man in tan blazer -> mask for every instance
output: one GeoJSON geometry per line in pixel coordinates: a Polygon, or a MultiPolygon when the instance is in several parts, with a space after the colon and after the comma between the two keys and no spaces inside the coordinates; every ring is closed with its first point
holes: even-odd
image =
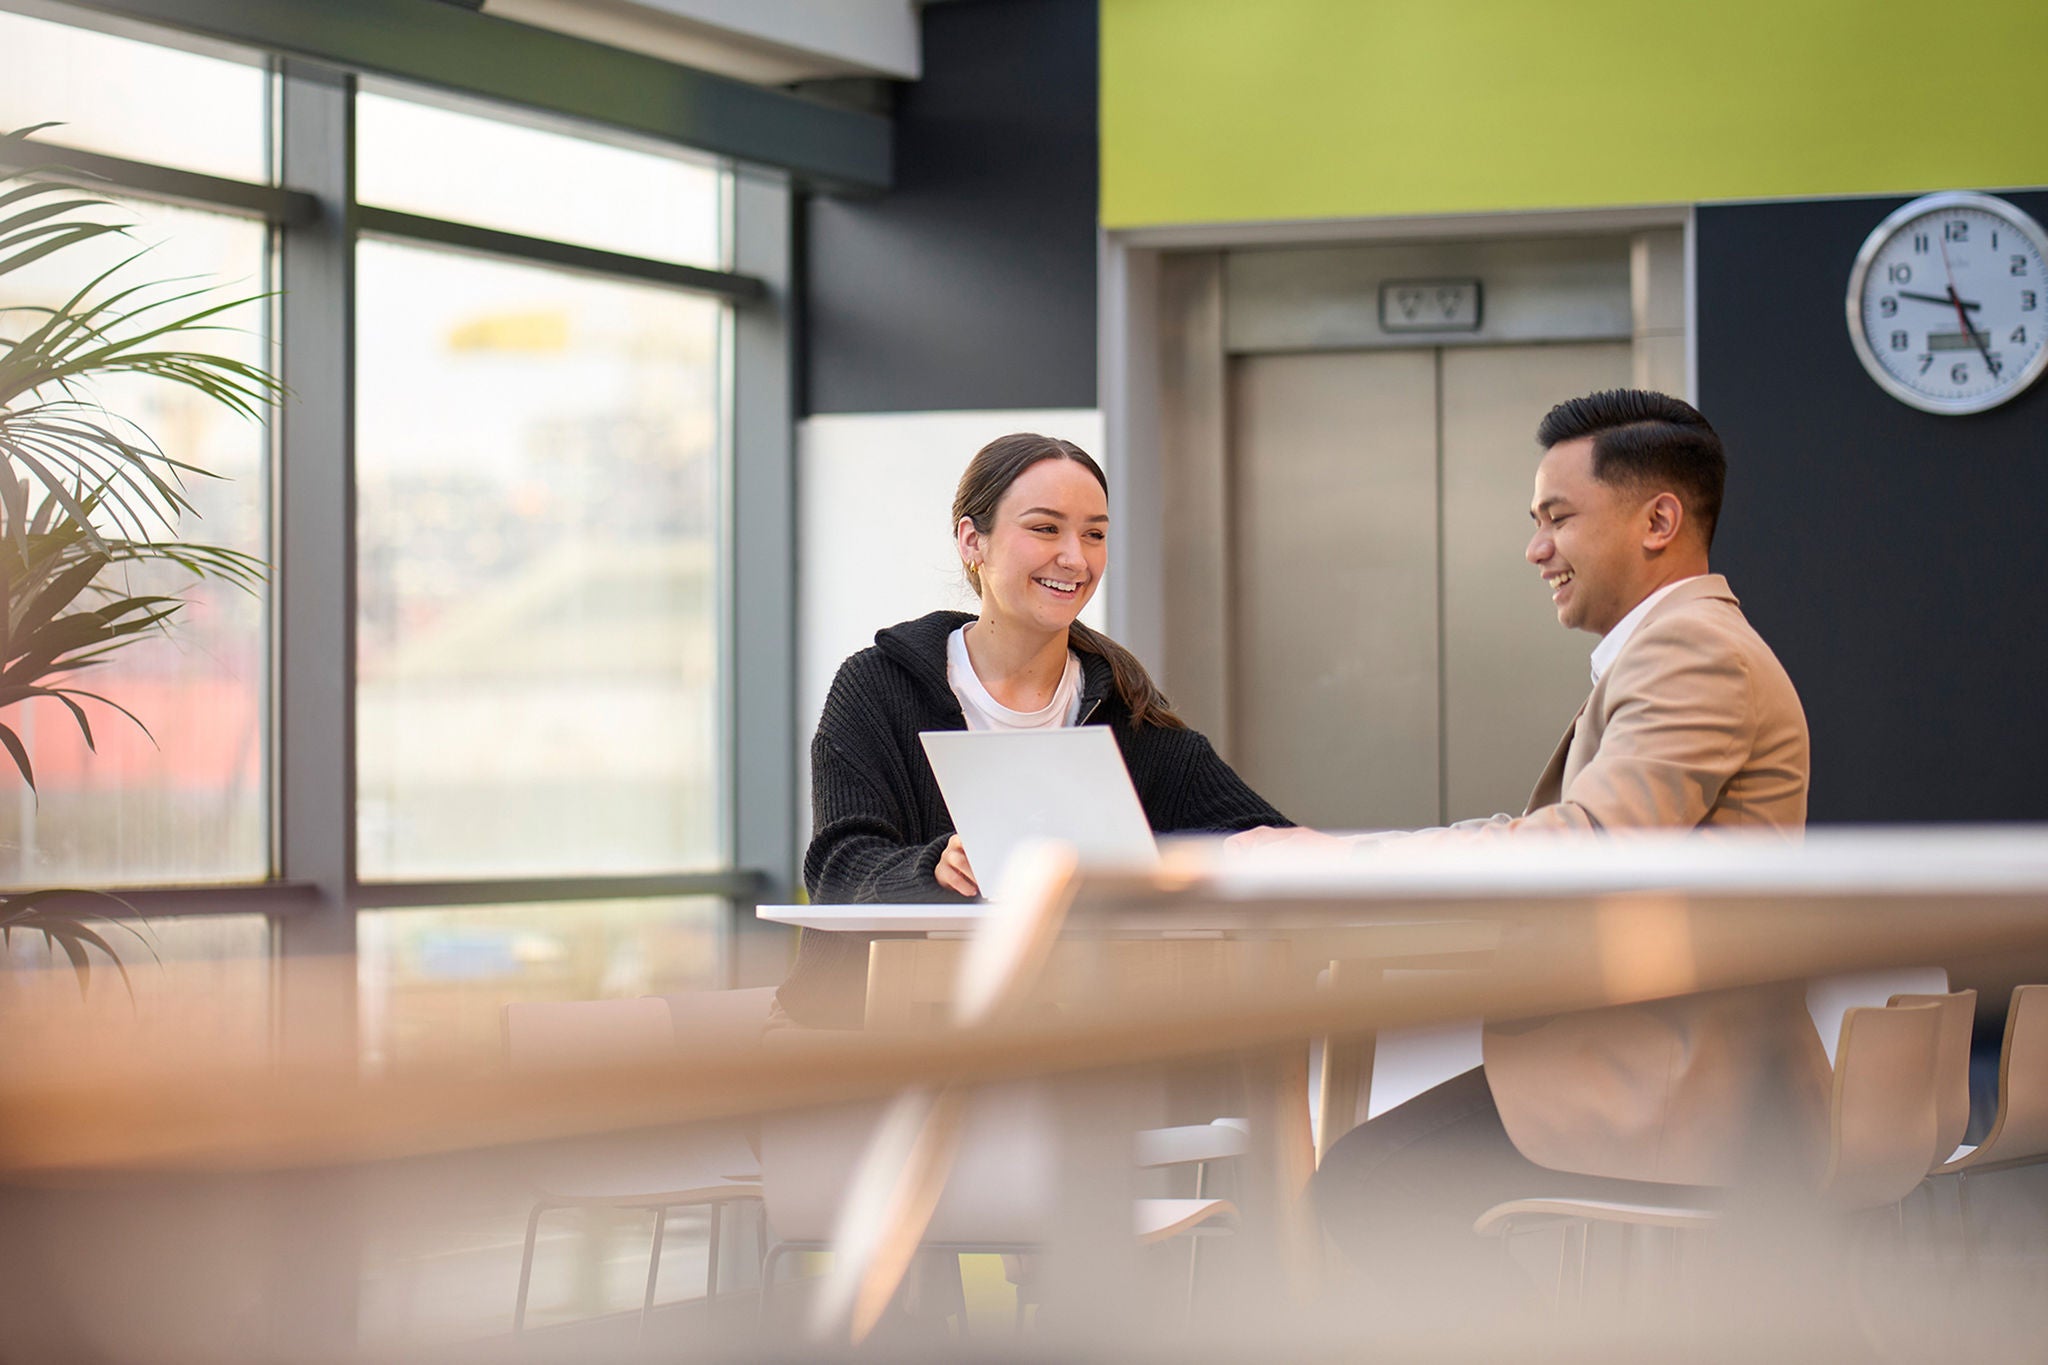
{"type": "MultiPolygon", "coordinates": [[[[1695,408],[1660,393],[1608,391],[1558,405],[1541,423],[1528,559],[1550,587],[1560,624],[1600,636],[1592,658],[1593,688],[1539,779],[1526,811],[1400,837],[1447,841],[1523,836],[1537,831],[1760,827],[1798,837],[1806,816],[1809,735],[1792,682],[1707,561],[1726,477],[1720,438],[1695,408]]],[[[1576,1193],[1624,1199],[1650,1181],[1720,1186],[1763,1164],[1800,1165],[1817,1158],[1825,1138],[1829,1068],[1797,988],[1770,988],[1596,1011],[1486,1030],[1483,1065],[1356,1129],[1328,1152],[1314,1187],[1326,1227],[1361,1268],[1405,1292],[1450,1262],[1469,1267],[1472,1218],[1497,1201],[1524,1195],[1576,1193]]]]}

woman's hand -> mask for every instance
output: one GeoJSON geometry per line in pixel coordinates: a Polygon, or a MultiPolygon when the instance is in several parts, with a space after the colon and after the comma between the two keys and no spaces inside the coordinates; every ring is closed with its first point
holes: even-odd
{"type": "Polygon", "coordinates": [[[979,896],[980,892],[959,836],[955,834],[949,839],[933,874],[940,885],[966,896],[979,896]]]}

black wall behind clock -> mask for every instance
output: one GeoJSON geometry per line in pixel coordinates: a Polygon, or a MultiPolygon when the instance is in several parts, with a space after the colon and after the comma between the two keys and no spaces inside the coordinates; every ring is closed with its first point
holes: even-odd
{"type": "MultiPolygon", "coordinates": [[[[1884,394],[1857,363],[1846,329],[1844,296],[1854,256],[1869,232],[1906,197],[1705,207],[1696,214],[1699,405],[1725,438],[1731,460],[1727,505],[1713,556],[1801,691],[1813,737],[1812,818],[1817,821],[2048,820],[2048,378],[1989,413],[1947,418],[1915,410],[1884,394]]],[[[2048,222],[2048,191],[2001,195],[2048,222]]]]}

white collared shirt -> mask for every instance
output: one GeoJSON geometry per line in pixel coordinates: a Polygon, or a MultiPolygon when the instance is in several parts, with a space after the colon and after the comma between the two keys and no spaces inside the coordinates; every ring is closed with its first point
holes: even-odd
{"type": "Polygon", "coordinates": [[[1649,594],[1629,612],[1600,640],[1591,653],[1591,676],[1595,686],[1613,663],[1643,619],[1652,608],[1679,585],[1705,575],[1693,575],[1667,584],[1649,594]]]}

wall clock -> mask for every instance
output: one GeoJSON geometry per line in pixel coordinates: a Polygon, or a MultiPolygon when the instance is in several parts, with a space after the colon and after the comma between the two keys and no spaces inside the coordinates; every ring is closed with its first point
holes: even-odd
{"type": "Polygon", "coordinates": [[[2030,215],[2002,199],[1972,192],[1944,192],[1916,198],[1889,215],[1872,231],[1856,257],[1847,293],[1847,321],[1855,351],[1874,381],[1900,401],[1929,412],[1952,415],[1980,412],[2015,398],[2048,368],[2048,234],[2030,215]]]}

